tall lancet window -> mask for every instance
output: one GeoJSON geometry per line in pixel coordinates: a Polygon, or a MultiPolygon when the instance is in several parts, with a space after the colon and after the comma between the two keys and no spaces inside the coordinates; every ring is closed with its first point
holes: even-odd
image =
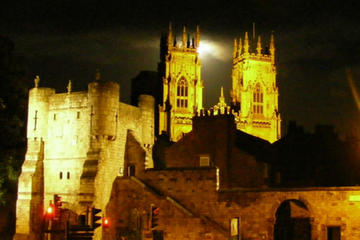
{"type": "Polygon", "coordinates": [[[187,82],[185,78],[182,78],[178,81],[177,86],[176,104],[176,106],[179,108],[187,108],[188,106],[188,87],[187,82]]]}
{"type": "Polygon", "coordinates": [[[255,88],[255,90],[253,94],[253,110],[254,114],[263,114],[263,92],[261,87],[259,83],[258,83],[255,88]]]}

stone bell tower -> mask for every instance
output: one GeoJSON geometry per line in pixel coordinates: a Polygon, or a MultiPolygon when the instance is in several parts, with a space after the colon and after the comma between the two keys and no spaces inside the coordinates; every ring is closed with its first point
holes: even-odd
{"type": "Polygon", "coordinates": [[[159,135],[164,131],[168,133],[172,141],[176,141],[180,139],[183,133],[191,132],[192,128],[192,118],[197,110],[202,109],[202,100],[203,82],[201,79],[201,63],[199,57],[198,49],[200,42],[200,32],[197,25],[196,33],[194,38],[190,38],[186,31],[186,27],[183,26],[182,41],[178,43],[173,33],[171,23],[170,24],[167,39],[161,42],[161,61],[159,65],[159,71],[161,75],[163,93],[159,108],[159,135]]]}
{"type": "Polygon", "coordinates": [[[263,48],[259,35],[255,53],[250,51],[250,46],[248,37],[248,33],[245,33],[244,43],[241,38],[239,40],[235,39],[234,44],[233,59],[232,82],[232,89],[231,93],[232,107],[236,112],[235,119],[238,129],[250,134],[275,143],[281,136],[280,127],[281,120],[278,105],[278,89],[276,81],[275,48],[273,35],[271,35],[270,43],[269,47],[263,48]]]}

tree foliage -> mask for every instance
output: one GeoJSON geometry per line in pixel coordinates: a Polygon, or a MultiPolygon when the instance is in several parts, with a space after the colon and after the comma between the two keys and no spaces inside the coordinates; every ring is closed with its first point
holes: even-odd
{"type": "Polygon", "coordinates": [[[24,157],[26,145],[26,136],[25,132],[26,124],[27,95],[29,83],[26,77],[26,69],[20,58],[14,56],[14,44],[6,37],[0,36],[0,144],[0,204],[5,204],[7,201],[9,193],[16,191],[17,179],[24,157]]]}

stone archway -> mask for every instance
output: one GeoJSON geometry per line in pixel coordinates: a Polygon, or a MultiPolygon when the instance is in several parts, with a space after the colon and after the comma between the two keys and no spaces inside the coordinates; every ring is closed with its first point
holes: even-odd
{"type": "Polygon", "coordinates": [[[306,205],[302,201],[294,199],[290,199],[282,202],[278,208],[275,215],[276,219],[274,227],[274,240],[311,240],[311,232],[310,213],[306,205]]]}

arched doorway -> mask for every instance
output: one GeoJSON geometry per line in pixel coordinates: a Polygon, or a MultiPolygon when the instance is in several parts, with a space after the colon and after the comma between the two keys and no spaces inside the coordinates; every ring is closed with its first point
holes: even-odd
{"type": "Polygon", "coordinates": [[[298,200],[287,200],[282,202],[276,212],[276,222],[274,226],[274,240],[311,240],[311,233],[310,214],[306,205],[302,202],[298,200]]]}

